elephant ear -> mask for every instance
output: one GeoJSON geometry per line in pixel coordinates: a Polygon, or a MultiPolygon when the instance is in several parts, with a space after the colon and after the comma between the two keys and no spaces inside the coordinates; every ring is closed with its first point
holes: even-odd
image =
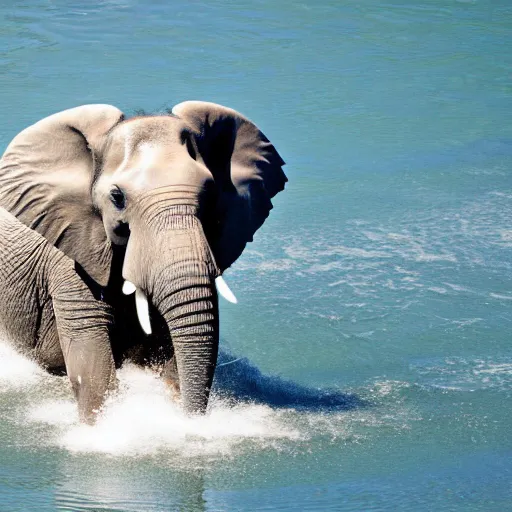
{"type": "Polygon", "coordinates": [[[234,110],[217,104],[197,101],[188,101],[176,105],[171,112],[186,122],[192,129],[192,133],[198,153],[197,159],[202,161],[213,175],[218,195],[218,235],[212,244],[217,263],[222,271],[231,266],[241,254],[247,242],[252,241],[254,234],[267,218],[272,207],[271,198],[283,189],[287,180],[282,168],[285,163],[274,147],[260,130],[249,120],[234,110]]]}
{"type": "Polygon", "coordinates": [[[92,202],[91,190],[96,160],[100,158],[106,135],[123,117],[121,111],[111,105],[85,105],[52,115],[27,128],[17,135],[7,148],[0,162],[0,204],[25,224],[46,237],[49,241],[82,266],[87,273],[100,285],[105,286],[109,279],[112,256],[112,248],[107,238],[101,217],[92,202]]]}

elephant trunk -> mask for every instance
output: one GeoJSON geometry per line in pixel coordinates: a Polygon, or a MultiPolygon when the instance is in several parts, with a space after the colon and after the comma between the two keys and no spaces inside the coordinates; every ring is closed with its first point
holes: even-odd
{"type": "Polygon", "coordinates": [[[218,306],[214,283],[214,276],[209,276],[203,262],[191,261],[186,264],[191,270],[190,274],[182,269],[175,269],[170,280],[174,293],[166,300],[156,305],[159,311],[165,311],[164,318],[168,324],[174,349],[174,355],[178,372],[180,392],[183,406],[188,413],[202,413],[206,411],[217,359],[219,337],[218,306]],[[183,272],[179,279],[176,274],[183,272]]]}
{"type": "MultiPolygon", "coordinates": [[[[197,209],[190,205],[176,205],[171,207],[154,209],[146,224],[149,229],[139,241],[145,246],[139,252],[145,255],[141,266],[149,270],[143,273],[142,288],[148,295],[153,305],[166,321],[172,340],[182,403],[185,410],[190,413],[204,413],[207,406],[217,359],[219,339],[219,317],[215,278],[220,274],[197,214],[197,209]]],[[[138,235],[133,228],[125,261],[125,277],[130,280],[130,258],[132,239],[138,235]]]]}

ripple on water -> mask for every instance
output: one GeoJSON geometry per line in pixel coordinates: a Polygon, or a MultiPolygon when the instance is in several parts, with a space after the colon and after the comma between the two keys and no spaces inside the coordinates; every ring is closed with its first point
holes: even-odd
{"type": "Polygon", "coordinates": [[[510,391],[512,387],[512,360],[505,358],[475,358],[451,357],[412,365],[412,369],[417,373],[419,383],[425,386],[453,391],[473,391],[491,389],[502,391],[510,391]]]}

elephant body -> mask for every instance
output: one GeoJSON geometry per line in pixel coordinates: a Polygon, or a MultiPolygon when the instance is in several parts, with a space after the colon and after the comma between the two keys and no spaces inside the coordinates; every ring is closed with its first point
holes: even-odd
{"type": "Polygon", "coordinates": [[[117,366],[128,357],[141,363],[158,362],[163,366],[163,376],[178,394],[186,411],[203,413],[206,409],[217,358],[219,334],[218,302],[215,281],[240,255],[272,208],[271,198],[283,188],[287,179],[282,170],[283,161],[271,143],[253,123],[234,110],[216,104],[201,102],[184,102],[174,107],[171,114],[126,118],[117,108],[109,105],[85,105],[52,115],[27,128],[14,138],[0,161],[0,204],[32,230],[38,232],[75,262],[82,280],[112,308],[114,320],[110,330],[112,353],[117,366]]]}
{"type": "Polygon", "coordinates": [[[4,209],[0,207],[0,291],[0,327],[7,338],[26,354],[33,357],[51,372],[67,372],[79,405],[80,418],[84,421],[91,422],[102,403],[107,392],[116,386],[115,369],[110,345],[109,328],[112,323],[112,316],[109,306],[97,299],[75,270],[74,262],[35,231],[26,227],[4,209]]]}

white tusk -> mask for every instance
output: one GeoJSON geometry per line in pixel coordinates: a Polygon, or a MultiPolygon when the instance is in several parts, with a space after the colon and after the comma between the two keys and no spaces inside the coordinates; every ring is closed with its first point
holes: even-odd
{"type": "Polygon", "coordinates": [[[122,290],[123,294],[128,295],[129,295],[135,292],[136,290],[136,286],[132,283],[131,282],[126,280],[123,285],[122,290]]]}
{"type": "Polygon", "coordinates": [[[228,301],[234,304],[237,304],[237,300],[235,296],[228,286],[224,279],[220,276],[218,277],[217,277],[215,281],[217,290],[219,293],[221,295],[228,301]]]}
{"type": "Polygon", "coordinates": [[[137,288],[135,293],[135,297],[136,307],[138,318],[141,326],[144,331],[148,335],[152,333],[150,321],[149,316],[149,310],[148,301],[146,296],[143,291],[137,288]]]}

